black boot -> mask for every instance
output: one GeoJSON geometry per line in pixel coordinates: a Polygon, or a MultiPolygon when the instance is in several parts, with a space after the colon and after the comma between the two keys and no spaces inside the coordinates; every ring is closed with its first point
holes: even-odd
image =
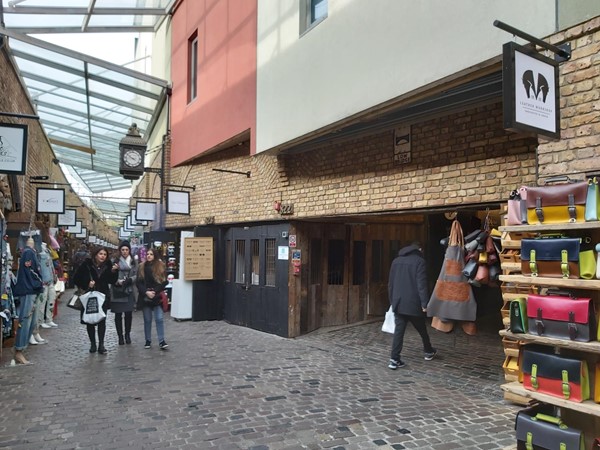
{"type": "Polygon", "coordinates": [[[107,351],[104,346],[103,342],[100,342],[98,348],[98,353],[102,355],[106,354],[107,352],[107,351]]]}
{"type": "Polygon", "coordinates": [[[125,340],[126,344],[131,344],[130,332],[132,327],[132,314],[134,314],[130,311],[131,312],[125,312],[124,314],[125,334],[125,340]]]}
{"type": "Polygon", "coordinates": [[[118,344],[123,346],[125,342],[123,336],[123,329],[122,314],[116,312],[115,317],[115,327],[117,332],[118,338],[118,344]]]}
{"type": "Polygon", "coordinates": [[[95,335],[95,329],[93,325],[88,324],[87,327],[87,331],[90,342],[90,347],[89,351],[90,353],[94,353],[97,351],[95,335]]]}

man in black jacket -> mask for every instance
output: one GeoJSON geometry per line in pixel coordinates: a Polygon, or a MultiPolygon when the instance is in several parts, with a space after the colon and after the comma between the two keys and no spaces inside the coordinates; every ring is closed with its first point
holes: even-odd
{"type": "Polygon", "coordinates": [[[415,242],[410,245],[401,249],[392,263],[389,276],[388,288],[389,300],[395,314],[395,328],[390,361],[388,367],[393,370],[406,365],[400,358],[405,331],[408,323],[412,323],[420,335],[423,342],[425,360],[429,361],[433,359],[437,353],[436,349],[432,347],[426,326],[426,309],[429,298],[426,267],[420,243],[415,242]]]}

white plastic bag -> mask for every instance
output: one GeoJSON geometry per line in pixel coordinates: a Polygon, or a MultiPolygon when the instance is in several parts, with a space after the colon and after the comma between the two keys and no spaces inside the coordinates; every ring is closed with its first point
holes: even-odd
{"type": "Polygon", "coordinates": [[[62,294],[65,290],[65,285],[64,281],[59,279],[56,283],[55,286],[55,292],[58,294],[62,294]]]}
{"type": "Polygon", "coordinates": [[[395,316],[391,305],[389,309],[386,313],[384,322],[382,326],[382,331],[384,332],[393,334],[395,331],[395,316]]]}
{"type": "Polygon", "coordinates": [[[96,324],[106,318],[106,315],[102,308],[106,296],[102,293],[97,291],[89,291],[79,297],[84,309],[83,312],[82,321],[88,324],[96,324]]]}

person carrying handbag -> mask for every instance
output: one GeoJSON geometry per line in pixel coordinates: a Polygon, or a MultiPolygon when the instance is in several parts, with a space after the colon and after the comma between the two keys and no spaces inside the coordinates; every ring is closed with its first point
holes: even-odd
{"type": "Polygon", "coordinates": [[[153,316],[155,321],[160,350],[166,350],[168,346],[165,340],[164,333],[164,312],[161,303],[161,293],[167,284],[166,273],[166,267],[159,257],[154,249],[148,249],[146,257],[146,261],[140,264],[136,281],[139,293],[138,300],[138,309],[142,309],[144,318],[145,348],[151,349],[152,322],[153,316]]]}
{"type": "Polygon", "coordinates": [[[119,345],[131,344],[131,337],[130,337],[134,307],[135,307],[134,288],[137,275],[138,266],[135,260],[131,255],[131,249],[129,241],[125,240],[120,243],[119,248],[120,257],[118,261],[118,278],[116,282],[112,287],[111,304],[111,310],[115,315],[115,327],[117,332],[119,345]]]}
{"type": "MultiPolygon", "coordinates": [[[[103,247],[98,247],[92,254],[92,256],[84,261],[77,270],[74,277],[74,284],[83,291],[87,291],[92,290],[100,292],[105,295],[105,300],[102,306],[102,310],[106,313],[110,306],[110,285],[117,281],[119,265],[116,263],[112,263],[108,257],[108,250],[103,247]]],[[[90,344],[89,352],[93,353],[97,352],[102,355],[107,353],[104,345],[104,341],[106,328],[106,320],[105,318],[96,324],[88,324],[83,321],[83,317],[84,311],[81,311],[81,323],[86,325],[90,344]],[[96,343],[96,326],[98,335],[98,346],[96,343]]]]}

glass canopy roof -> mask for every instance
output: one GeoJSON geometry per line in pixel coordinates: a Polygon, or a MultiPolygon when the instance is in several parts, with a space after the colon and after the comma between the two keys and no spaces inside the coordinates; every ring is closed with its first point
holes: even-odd
{"type": "MultiPolygon", "coordinates": [[[[132,123],[136,123],[144,137],[150,134],[166,101],[168,82],[131,69],[61,47],[33,37],[27,34],[101,32],[152,32],[161,25],[175,0],[52,0],[0,0],[0,35],[8,36],[8,47],[57,158],[62,165],[67,165],[90,193],[97,194],[131,187],[131,181],[125,179],[118,173],[119,143],[132,123]]],[[[106,213],[113,214],[116,207],[107,207],[106,213]]]]}

